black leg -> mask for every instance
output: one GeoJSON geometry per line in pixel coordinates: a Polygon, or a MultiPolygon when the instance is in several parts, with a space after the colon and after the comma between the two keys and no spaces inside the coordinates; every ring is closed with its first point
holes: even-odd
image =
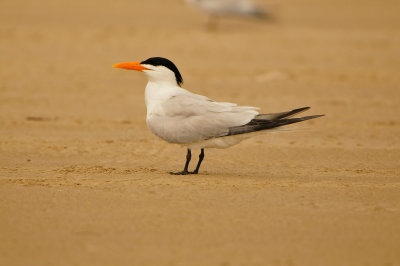
{"type": "Polygon", "coordinates": [[[199,169],[202,162],[204,158],[204,147],[203,149],[202,147],[201,152],[199,155],[199,160],[195,170],[192,172],[189,173],[193,174],[198,174],[199,169]]]}
{"type": "Polygon", "coordinates": [[[177,175],[183,175],[190,174],[190,172],[188,170],[189,163],[191,159],[191,151],[188,147],[187,151],[186,160],[185,166],[183,171],[179,172],[170,172],[170,174],[177,175]]]}

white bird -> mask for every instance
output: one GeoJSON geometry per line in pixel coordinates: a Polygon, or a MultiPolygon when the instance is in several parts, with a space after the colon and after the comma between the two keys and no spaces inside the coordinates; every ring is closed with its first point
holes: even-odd
{"type": "Polygon", "coordinates": [[[217,18],[222,17],[233,16],[240,17],[244,17],[251,18],[249,17],[260,18],[268,18],[269,14],[264,10],[258,7],[248,0],[185,0],[186,3],[206,13],[210,16],[209,24],[209,28],[215,28],[217,18]]]}
{"type": "Polygon", "coordinates": [[[178,69],[170,60],[160,57],[153,57],[141,62],[131,62],[115,64],[113,67],[144,72],[149,79],[145,90],[145,100],[147,111],[146,123],[151,132],[167,142],[180,144],[187,147],[186,163],[183,171],[177,172],[171,172],[171,174],[197,174],[204,156],[204,148],[227,148],[258,133],[274,130],[282,126],[315,118],[323,115],[316,115],[297,118],[289,118],[296,114],[309,109],[309,107],[301,108],[286,112],[267,114],[259,114],[256,107],[242,106],[232,103],[214,101],[204,96],[192,93],[182,88],[183,79],[178,69]],[[198,163],[194,171],[189,172],[188,168],[191,157],[192,148],[201,148],[198,163]]]}

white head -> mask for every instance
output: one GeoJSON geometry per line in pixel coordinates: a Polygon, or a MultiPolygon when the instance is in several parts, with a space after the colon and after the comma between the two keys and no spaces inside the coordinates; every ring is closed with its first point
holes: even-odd
{"type": "Polygon", "coordinates": [[[183,82],[182,76],[176,66],[169,60],[165,58],[159,57],[153,57],[141,62],[134,62],[120,63],[112,66],[113,67],[144,72],[148,77],[149,81],[156,82],[171,83],[178,86],[181,86],[183,82]]]}

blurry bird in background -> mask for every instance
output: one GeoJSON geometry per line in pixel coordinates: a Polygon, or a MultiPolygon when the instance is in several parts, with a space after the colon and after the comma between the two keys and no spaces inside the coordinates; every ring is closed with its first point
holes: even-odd
{"type": "Polygon", "coordinates": [[[258,18],[261,19],[269,19],[271,18],[270,14],[266,11],[258,7],[248,0],[185,0],[186,3],[208,14],[209,15],[209,19],[207,27],[209,30],[213,30],[217,28],[219,18],[226,17],[258,18]]]}

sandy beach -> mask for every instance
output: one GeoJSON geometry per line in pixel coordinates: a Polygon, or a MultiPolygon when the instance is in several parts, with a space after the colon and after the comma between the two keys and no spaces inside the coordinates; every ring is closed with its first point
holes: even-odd
{"type": "Polygon", "coordinates": [[[0,265],[309,265],[400,265],[400,2],[395,0],[343,1],[290,0],[256,3],[273,11],[276,19],[267,22],[231,18],[220,20],[219,29],[206,31],[207,16],[188,7],[181,0],[115,1],[37,1],[15,0],[1,2],[0,15],[0,237],[0,265]],[[294,125],[289,132],[278,132],[250,139],[227,150],[208,149],[199,175],[173,176],[167,172],[183,168],[186,152],[184,147],[163,142],[146,129],[144,91],[147,80],[144,74],[111,68],[114,63],[144,60],[153,56],[164,56],[176,63],[184,79],[184,88],[216,100],[260,107],[263,113],[278,112],[311,105],[307,115],[326,113],[325,117],[294,125]]]}

